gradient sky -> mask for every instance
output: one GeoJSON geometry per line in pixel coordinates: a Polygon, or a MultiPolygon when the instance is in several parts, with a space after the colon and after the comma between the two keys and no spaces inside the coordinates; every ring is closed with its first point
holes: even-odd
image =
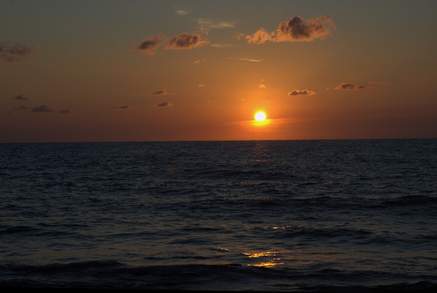
{"type": "Polygon", "coordinates": [[[84,1],[37,0],[0,0],[0,142],[92,141],[298,139],[377,138],[437,137],[437,1],[365,0],[310,1],[274,0],[219,1],[107,0],[84,1]],[[265,110],[272,122],[264,127],[256,127],[251,124],[253,113],[259,109],[265,110]],[[274,33],[280,23],[286,23],[297,16],[301,26],[293,28],[291,35],[274,33]],[[251,43],[252,37],[262,27],[269,40],[261,44],[251,43]],[[193,41],[183,49],[174,48],[184,46],[183,32],[193,41]],[[159,38],[159,48],[152,47],[159,38]],[[321,24],[321,31],[313,29],[321,24]]]}

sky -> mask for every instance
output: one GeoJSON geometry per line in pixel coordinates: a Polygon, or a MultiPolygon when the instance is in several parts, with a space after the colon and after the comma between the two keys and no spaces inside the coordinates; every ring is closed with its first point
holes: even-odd
{"type": "Polygon", "coordinates": [[[196,0],[93,0],[62,1],[58,0],[0,0],[0,142],[66,142],[109,141],[317,139],[396,138],[436,138],[437,132],[437,0],[404,1],[400,0],[339,0],[333,1],[299,0],[196,0]],[[253,121],[254,113],[260,110],[266,112],[269,124],[256,125],[253,121]]]}

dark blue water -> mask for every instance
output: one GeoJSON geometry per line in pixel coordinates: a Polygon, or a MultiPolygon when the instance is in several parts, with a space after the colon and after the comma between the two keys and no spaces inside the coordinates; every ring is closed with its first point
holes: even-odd
{"type": "Polygon", "coordinates": [[[51,287],[80,287],[182,289],[288,290],[307,290],[324,287],[353,286],[372,288],[380,286],[427,287],[437,282],[437,140],[370,140],[364,141],[248,142],[121,143],[81,144],[0,144],[0,286],[51,287]]]}

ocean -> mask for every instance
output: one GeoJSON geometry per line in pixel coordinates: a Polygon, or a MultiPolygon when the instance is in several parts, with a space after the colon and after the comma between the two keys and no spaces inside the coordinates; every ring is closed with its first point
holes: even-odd
{"type": "Polygon", "coordinates": [[[0,144],[0,287],[171,289],[310,291],[321,289],[368,288],[437,289],[437,140],[327,140],[320,141],[177,142],[37,144],[0,144]]]}

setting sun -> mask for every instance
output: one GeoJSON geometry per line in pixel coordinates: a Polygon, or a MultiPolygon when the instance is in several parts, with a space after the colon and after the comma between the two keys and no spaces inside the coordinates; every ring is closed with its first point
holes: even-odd
{"type": "Polygon", "coordinates": [[[257,122],[263,122],[267,120],[267,116],[265,112],[263,111],[257,111],[254,115],[254,120],[257,122]]]}
{"type": "Polygon", "coordinates": [[[270,121],[269,120],[265,111],[263,111],[259,110],[254,113],[253,120],[253,125],[258,126],[263,126],[268,125],[270,121]]]}

